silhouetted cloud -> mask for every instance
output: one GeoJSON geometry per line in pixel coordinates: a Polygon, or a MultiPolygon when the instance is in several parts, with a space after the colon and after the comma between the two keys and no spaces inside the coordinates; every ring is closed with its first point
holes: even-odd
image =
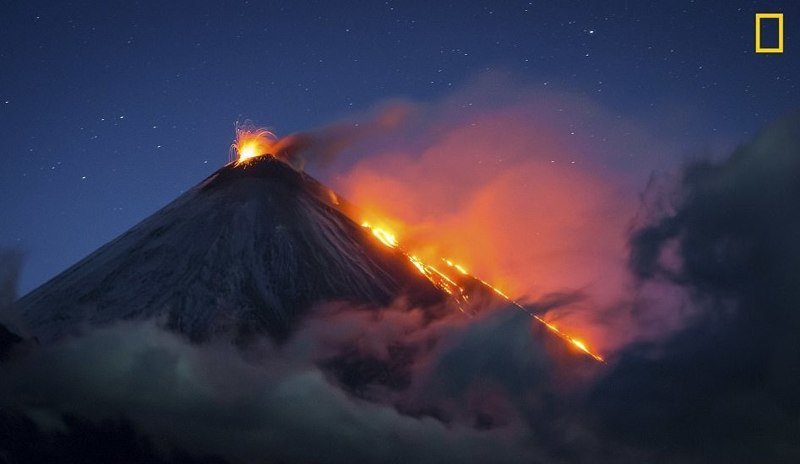
{"type": "Polygon", "coordinates": [[[594,390],[591,403],[601,433],[619,447],[636,447],[644,456],[674,462],[798,462],[800,455],[800,346],[797,338],[800,322],[800,208],[800,120],[797,115],[774,124],[722,162],[695,161],[684,169],[673,210],[666,211],[632,236],[631,268],[643,281],[662,280],[686,289],[695,308],[686,328],[663,342],[630,346],[594,390]]]}
{"type": "MultiPolygon", "coordinates": [[[[529,438],[520,427],[497,427],[490,430],[457,421],[445,423],[427,414],[405,414],[394,407],[391,395],[379,395],[368,401],[348,393],[313,361],[324,353],[301,338],[279,350],[268,343],[243,355],[230,343],[195,345],[150,323],[123,323],[89,332],[85,335],[39,348],[2,365],[3,408],[23,411],[39,426],[54,433],[75,433],[68,418],[79,418],[95,427],[122,417],[164,450],[182,450],[194,456],[219,456],[232,462],[261,462],[265,457],[283,462],[438,462],[453,460],[461,462],[518,462],[532,457],[529,438]]],[[[445,366],[462,373],[460,391],[473,382],[473,375],[457,366],[445,366]]],[[[505,370],[485,356],[478,360],[489,372],[505,370]]],[[[513,324],[527,340],[529,349],[535,343],[523,324],[513,324]]],[[[470,324],[471,330],[500,334],[487,327],[470,324]]],[[[513,354],[485,347],[493,356],[513,354]]],[[[440,362],[435,362],[434,371],[445,368],[440,362]]],[[[491,336],[508,343],[508,336],[491,336]]]]}

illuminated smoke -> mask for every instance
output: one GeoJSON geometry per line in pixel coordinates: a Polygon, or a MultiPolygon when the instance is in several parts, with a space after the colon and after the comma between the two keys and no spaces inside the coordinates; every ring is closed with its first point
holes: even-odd
{"type": "Polygon", "coordinates": [[[457,283],[459,274],[473,280],[477,281],[512,305],[528,314],[560,338],[564,340],[599,362],[604,362],[603,357],[593,351],[580,339],[576,338],[537,315],[531,313],[522,305],[508,296],[502,291],[485,281],[468,273],[464,267],[449,260],[442,258],[443,262],[447,265],[444,272],[432,264],[424,262],[418,257],[405,251],[401,248],[396,236],[393,232],[377,227],[372,227],[368,221],[363,221],[362,226],[366,228],[383,244],[389,247],[401,250],[403,254],[417,269],[423,275],[435,286],[455,299],[462,311],[469,302],[469,294],[465,287],[457,283]]]}

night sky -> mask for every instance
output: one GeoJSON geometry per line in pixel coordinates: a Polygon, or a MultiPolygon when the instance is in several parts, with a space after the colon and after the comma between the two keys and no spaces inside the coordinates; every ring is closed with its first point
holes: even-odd
{"type": "Polygon", "coordinates": [[[315,127],[368,109],[392,97],[428,102],[444,98],[484,73],[506,74],[534,89],[558,89],[585,96],[648,127],[660,127],[681,151],[689,152],[745,141],[765,124],[794,109],[800,101],[798,46],[800,3],[760,1],[434,2],[154,2],[120,1],[87,2],[1,0],[0,5],[0,201],[0,246],[18,248],[27,253],[20,291],[27,292],[153,212],[226,162],[236,120],[251,119],[285,134],[315,127]],[[785,54],[755,55],[752,20],[756,11],[785,11],[785,54]]]}

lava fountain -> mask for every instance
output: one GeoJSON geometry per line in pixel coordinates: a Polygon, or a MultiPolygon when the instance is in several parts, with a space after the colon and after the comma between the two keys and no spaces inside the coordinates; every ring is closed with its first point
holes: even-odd
{"type": "Polygon", "coordinates": [[[236,141],[230,146],[231,157],[237,166],[244,164],[256,158],[263,156],[276,156],[279,139],[273,132],[263,128],[257,128],[245,126],[240,127],[236,127],[236,141]]]}

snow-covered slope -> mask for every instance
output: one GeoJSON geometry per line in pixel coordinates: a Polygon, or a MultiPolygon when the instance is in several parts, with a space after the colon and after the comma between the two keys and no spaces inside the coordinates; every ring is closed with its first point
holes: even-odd
{"type": "Polygon", "coordinates": [[[424,305],[445,297],[413,268],[406,258],[377,243],[369,233],[337,210],[335,197],[325,186],[279,161],[267,156],[244,166],[227,165],[170,204],[18,301],[28,332],[45,342],[80,330],[83,326],[109,323],[123,319],[161,318],[168,327],[201,341],[221,332],[243,337],[263,331],[279,338],[287,335],[303,313],[316,303],[331,300],[344,300],[366,305],[386,305],[401,294],[424,305]]]}

